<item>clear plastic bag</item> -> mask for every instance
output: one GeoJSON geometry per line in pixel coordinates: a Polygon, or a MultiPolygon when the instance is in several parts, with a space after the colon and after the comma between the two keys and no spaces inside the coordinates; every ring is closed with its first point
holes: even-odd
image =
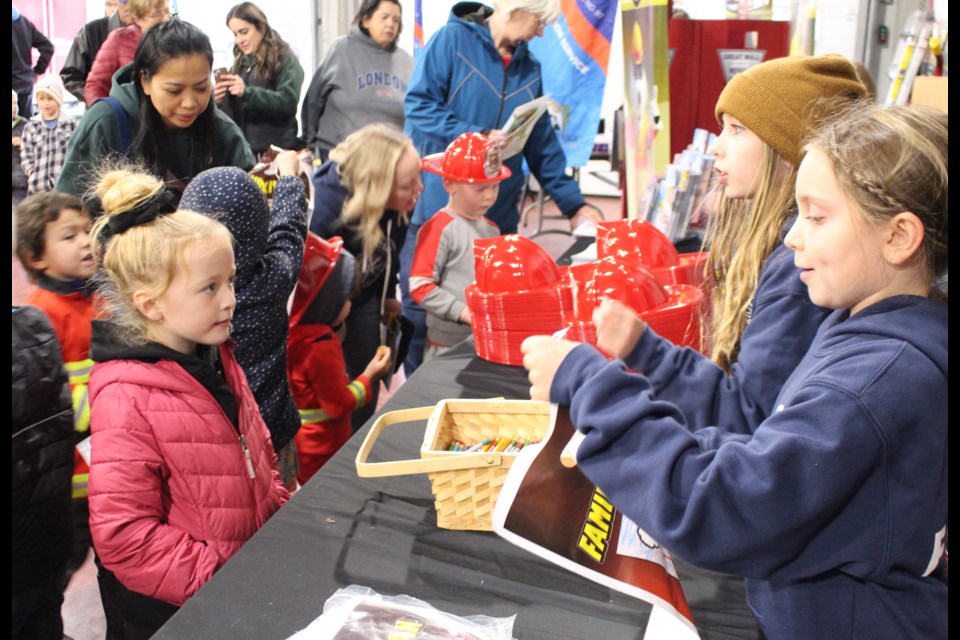
{"type": "Polygon", "coordinates": [[[315,619],[309,626],[292,636],[287,640],[383,640],[398,638],[408,638],[413,640],[511,640],[515,615],[503,619],[482,615],[462,617],[443,612],[424,601],[406,595],[384,596],[365,586],[351,585],[335,592],[325,603],[322,615],[315,619]]]}

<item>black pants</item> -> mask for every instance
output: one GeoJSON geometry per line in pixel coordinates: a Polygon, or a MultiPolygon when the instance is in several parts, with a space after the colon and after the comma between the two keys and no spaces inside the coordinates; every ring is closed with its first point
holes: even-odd
{"type": "Polygon", "coordinates": [[[20,88],[14,87],[18,95],[18,115],[28,120],[29,120],[33,114],[33,84],[29,86],[20,88]]]}
{"type": "MultiPolygon", "coordinates": [[[[371,297],[364,301],[353,305],[345,322],[346,334],[343,344],[343,350],[348,375],[352,381],[361,374],[374,356],[380,343],[380,297],[371,297]]],[[[375,411],[379,394],[380,380],[371,382],[372,397],[369,403],[353,412],[351,419],[351,425],[354,433],[362,427],[375,411]]]]}
{"type": "Polygon", "coordinates": [[[156,633],[179,608],[169,603],[134,592],[126,588],[112,572],[104,568],[98,557],[95,558],[98,574],[98,584],[105,616],[107,629],[106,640],[147,640],[156,633]]]}
{"type": "Polygon", "coordinates": [[[405,377],[409,378],[422,363],[424,350],[426,342],[426,311],[411,299],[409,288],[409,277],[416,245],[417,235],[421,225],[415,225],[411,223],[408,227],[407,235],[400,253],[400,262],[399,283],[402,299],[402,313],[414,326],[413,336],[410,342],[406,357],[403,364],[405,377]]]}
{"type": "Polygon", "coordinates": [[[47,577],[28,589],[16,591],[12,596],[12,638],[16,640],[61,640],[63,636],[63,623],[61,615],[61,608],[63,603],[64,585],[64,569],[47,577]]]}
{"type": "Polygon", "coordinates": [[[74,515],[74,522],[73,543],[64,581],[64,589],[74,574],[80,569],[88,557],[92,542],[89,526],[89,510],[87,498],[76,498],[72,500],[74,515]]]}

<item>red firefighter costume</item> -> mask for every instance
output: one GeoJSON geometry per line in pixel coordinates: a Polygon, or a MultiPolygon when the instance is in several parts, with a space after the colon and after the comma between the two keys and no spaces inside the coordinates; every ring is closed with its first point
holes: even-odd
{"type": "MultiPolygon", "coordinates": [[[[44,287],[49,284],[55,286],[60,283],[48,283],[45,277],[28,296],[25,303],[43,310],[53,326],[60,344],[72,394],[76,443],[88,437],[90,423],[88,393],[89,374],[94,362],[89,357],[91,338],[91,321],[93,317],[93,304],[89,297],[78,291],[64,292],[44,287]]],[[[72,494],[75,499],[86,499],[89,467],[75,448],[74,455],[75,459],[72,494]]]]}
{"type": "MultiPolygon", "coordinates": [[[[371,381],[364,374],[351,381],[347,375],[341,343],[330,324],[301,324],[304,314],[318,294],[330,295],[324,288],[342,250],[342,239],[338,237],[325,240],[310,232],[306,241],[304,260],[291,309],[287,367],[289,385],[301,417],[301,427],[295,437],[300,467],[297,480],[303,485],[352,435],[350,420],[351,413],[369,402],[371,395],[371,381]]],[[[341,310],[347,296],[342,296],[338,303],[332,305],[341,310]]]]}

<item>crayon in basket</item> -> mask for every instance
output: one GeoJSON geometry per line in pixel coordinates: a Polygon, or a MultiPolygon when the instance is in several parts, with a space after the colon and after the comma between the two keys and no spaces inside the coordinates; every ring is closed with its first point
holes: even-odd
{"type": "Polygon", "coordinates": [[[513,453],[520,451],[527,445],[539,443],[539,439],[524,439],[495,436],[468,445],[458,440],[451,441],[447,446],[446,451],[453,452],[490,452],[513,453]]]}

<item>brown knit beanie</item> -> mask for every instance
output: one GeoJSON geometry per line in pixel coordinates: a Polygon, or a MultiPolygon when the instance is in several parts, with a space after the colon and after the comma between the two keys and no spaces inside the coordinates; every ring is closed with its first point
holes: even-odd
{"type": "Polygon", "coordinates": [[[819,56],[794,56],[769,60],[737,74],[729,81],[719,97],[714,114],[722,125],[722,114],[726,113],[738,120],[795,167],[799,166],[802,156],[801,147],[808,133],[815,125],[815,107],[818,100],[845,97],[856,99],[864,95],[866,91],[852,63],[841,55],[830,54],[819,56]]]}

